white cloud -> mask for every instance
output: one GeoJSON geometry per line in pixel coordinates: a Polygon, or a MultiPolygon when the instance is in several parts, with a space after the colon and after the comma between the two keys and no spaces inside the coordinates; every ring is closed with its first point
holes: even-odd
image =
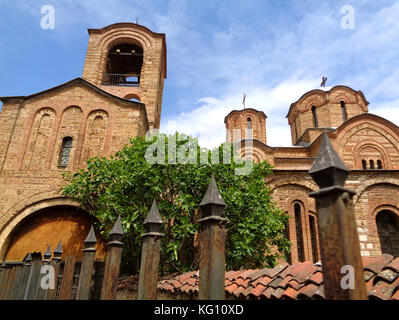
{"type": "MultiPolygon", "coordinates": [[[[275,146],[286,146],[291,145],[290,127],[285,116],[291,103],[295,101],[305,92],[314,89],[314,85],[319,79],[305,79],[299,80],[294,78],[285,81],[273,87],[264,86],[251,88],[246,91],[246,107],[252,107],[265,112],[268,117],[267,122],[267,139],[268,145],[275,146]]],[[[233,110],[239,110],[243,108],[241,104],[242,100],[242,92],[238,90],[234,90],[220,99],[213,97],[206,97],[202,98],[197,102],[200,106],[186,112],[170,117],[166,117],[161,124],[161,131],[167,132],[167,125],[169,121],[177,121],[177,131],[198,137],[200,145],[206,147],[215,147],[226,140],[226,135],[224,121],[225,116],[233,110]]]]}

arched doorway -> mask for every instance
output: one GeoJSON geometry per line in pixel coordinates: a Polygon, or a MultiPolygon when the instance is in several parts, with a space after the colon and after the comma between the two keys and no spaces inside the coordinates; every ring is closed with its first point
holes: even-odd
{"type": "MultiPolygon", "coordinates": [[[[10,261],[21,261],[28,252],[40,252],[43,254],[49,244],[53,252],[59,241],[62,241],[64,256],[69,255],[76,255],[81,258],[84,246],[83,242],[96,219],[85,211],[72,206],[57,206],[44,209],[34,213],[25,218],[15,227],[10,236],[10,241],[5,256],[5,260],[10,261]]],[[[97,245],[96,259],[102,260],[105,255],[105,246],[100,234],[96,231],[97,245]]]]}
{"type": "Polygon", "coordinates": [[[377,228],[382,252],[383,253],[389,254],[395,257],[399,257],[399,217],[393,212],[389,210],[382,210],[377,214],[376,219],[377,228]]]}

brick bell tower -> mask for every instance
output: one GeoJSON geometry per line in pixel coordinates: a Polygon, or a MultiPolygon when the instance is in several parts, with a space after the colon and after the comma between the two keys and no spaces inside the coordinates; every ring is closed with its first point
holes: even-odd
{"type": "Polygon", "coordinates": [[[155,33],[143,26],[132,23],[116,23],[100,29],[88,29],[89,41],[82,78],[112,94],[126,99],[138,101],[145,104],[150,129],[159,128],[160,122],[164,81],[167,72],[166,59],[166,49],[165,34],[155,33]]]}
{"type": "Polygon", "coordinates": [[[226,116],[224,121],[226,126],[226,142],[234,142],[237,138],[240,140],[248,138],[247,130],[252,128],[252,138],[261,142],[267,145],[266,132],[266,121],[267,117],[264,112],[256,110],[252,108],[248,108],[241,110],[233,110],[226,116]],[[233,136],[238,133],[240,133],[239,137],[233,136]]]}

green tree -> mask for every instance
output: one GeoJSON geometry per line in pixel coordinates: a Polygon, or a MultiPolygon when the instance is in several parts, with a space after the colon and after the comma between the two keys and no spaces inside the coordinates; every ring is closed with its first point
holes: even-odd
{"type": "Polygon", "coordinates": [[[201,149],[197,144],[197,140],[185,135],[177,134],[168,136],[161,134],[148,139],[141,137],[133,139],[110,159],[101,158],[93,158],[88,161],[87,168],[74,173],[64,173],[66,183],[61,190],[63,195],[77,200],[84,208],[98,219],[97,226],[105,238],[116,219],[120,214],[125,232],[122,266],[124,272],[135,273],[139,271],[141,252],[141,236],[144,232],[143,223],[155,198],[164,222],[163,231],[165,235],[162,241],[160,269],[162,273],[181,272],[197,269],[199,264],[198,230],[199,205],[209,184],[211,175],[214,174],[221,194],[226,204],[225,215],[229,220],[227,224],[226,259],[226,269],[273,267],[280,255],[288,253],[290,242],[283,236],[288,217],[272,200],[269,187],[265,183],[266,178],[272,171],[272,167],[267,163],[253,164],[252,162],[234,161],[233,148],[227,143],[214,150],[201,149]],[[237,175],[236,169],[242,170],[247,165],[252,165],[252,170],[245,175],[237,175]],[[158,163],[149,164],[148,155],[156,158],[158,163]],[[177,155],[173,150],[173,140],[177,145],[177,155]],[[204,165],[200,158],[209,160],[204,165]],[[172,161],[177,156],[178,162],[172,161]],[[167,163],[162,163],[163,157],[167,163]],[[190,145],[195,147],[189,150],[190,145]]]}

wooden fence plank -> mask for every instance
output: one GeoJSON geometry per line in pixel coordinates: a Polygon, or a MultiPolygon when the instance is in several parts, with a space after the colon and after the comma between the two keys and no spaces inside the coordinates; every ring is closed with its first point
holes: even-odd
{"type": "Polygon", "coordinates": [[[69,300],[71,295],[71,291],[73,278],[74,274],[76,258],[76,254],[72,256],[67,256],[63,273],[62,278],[58,300],[69,300]]]}
{"type": "Polygon", "coordinates": [[[35,296],[37,287],[37,281],[38,283],[40,277],[41,261],[32,261],[26,289],[24,300],[33,300],[35,296]]]}

